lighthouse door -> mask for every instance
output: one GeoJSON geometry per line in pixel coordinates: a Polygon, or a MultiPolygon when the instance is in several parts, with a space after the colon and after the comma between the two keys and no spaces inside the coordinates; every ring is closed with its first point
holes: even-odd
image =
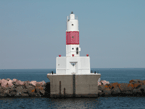
{"type": "Polygon", "coordinates": [[[78,66],[77,62],[70,62],[71,66],[70,69],[72,74],[76,74],[77,72],[77,67],[78,69],[77,64],[78,66]]]}

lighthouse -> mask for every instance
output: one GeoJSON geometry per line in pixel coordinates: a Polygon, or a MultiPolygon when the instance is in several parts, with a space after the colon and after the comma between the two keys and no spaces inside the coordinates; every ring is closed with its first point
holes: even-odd
{"type": "Polygon", "coordinates": [[[97,73],[90,73],[90,58],[88,54],[85,56],[80,56],[80,51],[81,51],[79,39],[79,25],[78,20],[73,12],[71,12],[71,13],[67,18],[66,25],[67,23],[66,32],[66,56],[57,55],[59,56],[57,57],[56,58],[56,74],[50,73],[47,74],[47,76],[50,81],[50,97],[97,97],[98,95],[98,79],[99,79],[101,75],[97,73]]]}
{"type": "Polygon", "coordinates": [[[81,49],[79,43],[80,45],[79,40],[79,30],[78,19],[76,19],[75,14],[74,15],[72,11],[70,15],[71,16],[67,16],[67,22],[66,20],[67,25],[66,32],[66,56],[62,57],[64,56],[58,55],[60,56],[56,58],[56,74],[90,74],[90,58],[88,54],[85,56],[80,56],[80,53],[81,49]]]}

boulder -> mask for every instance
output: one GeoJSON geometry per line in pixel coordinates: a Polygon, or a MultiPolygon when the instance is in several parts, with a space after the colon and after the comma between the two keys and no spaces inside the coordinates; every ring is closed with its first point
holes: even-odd
{"type": "Polygon", "coordinates": [[[14,81],[10,80],[7,82],[8,86],[8,87],[12,87],[13,85],[12,81],[13,82],[14,81]]]}
{"type": "Polygon", "coordinates": [[[13,79],[13,82],[19,81],[17,79],[13,79]]]}
{"type": "Polygon", "coordinates": [[[133,84],[134,88],[138,89],[136,88],[139,88],[141,85],[141,83],[135,83],[133,84]]]}
{"type": "Polygon", "coordinates": [[[127,91],[132,91],[134,87],[135,86],[131,83],[129,83],[127,87],[127,91]]]}
{"type": "Polygon", "coordinates": [[[6,97],[10,95],[9,92],[8,88],[7,90],[6,88],[3,92],[3,95],[6,97]]]}
{"type": "Polygon", "coordinates": [[[18,86],[16,89],[17,92],[22,92],[23,88],[23,86],[18,86]]]}
{"type": "Polygon", "coordinates": [[[144,95],[145,93],[145,85],[141,85],[140,90],[141,90],[144,95]]]}
{"type": "Polygon", "coordinates": [[[142,95],[141,89],[139,88],[137,89],[133,89],[133,94],[134,96],[138,96],[142,95]]]}
{"type": "Polygon", "coordinates": [[[98,92],[98,96],[100,96],[100,97],[104,96],[104,92],[98,92]]]}
{"type": "Polygon", "coordinates": [[[21,96],[23,88],[22,86],[18,86],[16,89],[16,96],[21,96]]]}
{"type": "Polygon", "coordinates": [[[16,89],[12,87],[10,88],[9,89],[9,95],[12,97],[16,95],[16,89]]]}
{"type": "Polygon", "coordinates": [[[130,96],[134,93],[133,92],[128,90],[126,91],[121,92],[121,95],[130,96]]]}
{"type": "Polygon", "coordinates": [[[40,81],[42,82],[36,82],[36,85],[37,87],[46,85],[45,81],[40,81]]]}
{"type": "Polygon", "coordinates": [[[29,94],[27,93],[22,93],[21,96],[24,97],[29,97],[29,94]]]}
{"type": "Polygon", "coordinates": [[[37,88],[35,89],[38,96],[44,96],[45,92],[44,87],[40,86],[39,87],[35,87],[37,88]]]}
{"type": "Polygon", "coordinates": [[[27,89],[28,91],[29,96],[36,96],[37,94],[35,92],[35,88],[33,87],[31,87],[27,89]]]}
{"type": "Polygon", "coordinates": [[[12,79],[8,78],[6,80],[8,81],[12,79]]]}
{"type": "Polygon", "coordinates": [[[144,86],[145,84],[145,80],[142,80],[141,82],[144,86]]]}
{"type": "Polygon", "coordinates": [[[99,87],[98,85],[98,90],[99,90],[103,91],[106,87],[104,85],[100,85],[99,87]]]}
{"type": "Polygon", "coordinates": [[[19,86],[20,84],[21,86],[24,85],[24,82],[19,80],[18,79],[15,83],[15,85],[19,86]]]}
{"type": "Polygon", "coordinates": [[[40,90],[41,97],[42,96],[46,95],[45,94],[45,90],[40,90]]]}
{"type": "Polygon", "coordinates": [[[102,85],[101,84],[101,82],[98,82],[98,86],[102,85]]]}
{"type": "Polygon", "coordinates": [[[119,84],[117,82],[115,83],[111,83],[110,86],[111,89],[118,87],[119,84]]]}
{"type": "Polygon", "coordinates": [[[34,86],[29,85],[29,81],[25,81],[24,84],[25,88],[27,89],[34,86]]]}
{"type": "Polygon", "coordinates": [[[0,85],[2,81],[0,78],[0,85]]]}
{"type": "Polygon", "coordinates": [[[102,85],[110,84],[109,81],[103,80],[100,81],[102,85]]]}
{"type": "Polygon", "coordinates": [[[133,89],[132,84],[122,83],[121,83],[118,85],[121,92],[130,91],[133,89]]]}
{"type": "Polygon", "coordinates": [[[0,88],[0,97],[3,97],[4,95],[4,89],[2,88],[0,88]]]}
{"type": "Polygon", "coordinates": [[[103,90],[105,96],[111,96],[111,90],[108,88],[107,88],[103,90]]]}
{"type": "Polygon", "coordinates": [[[1,82],[1,87],[6,88],[8,87],[8,81],[4,79],[2,79],[1,82]]]}
{"type": "Polygon", "coordinates": [[[138,79],[133,79],[135,80],[130,80],[129,83],[140,83],[142,81],[138,79]]]}
{"type": "Polygon", "coordinates": [[[121,92],[119,88],[119,86],[118,88],[115,84],[116,88],[115,86],[111,91],[111,94],[114,95],[119,95],[121,92]]]}
{"type": "Polygon", "coordinates": [[[35,81],[31,81],[30,84],[34,86],[36,86],[37,82],[35,81]]]}

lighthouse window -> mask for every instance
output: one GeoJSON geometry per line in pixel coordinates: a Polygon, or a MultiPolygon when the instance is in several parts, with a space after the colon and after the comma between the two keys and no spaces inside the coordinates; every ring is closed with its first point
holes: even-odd
{"type": "Polygon", "coordinates": [[[74,25],[73,23],[72,26],[74,25]]]}
{"type": "Polygon", "coordinates": [[[76,54],[78,54],[78,46],[76,49],[76,54]]]}
{"type": "Polygon", "coordinates": [[[71,49],[74,50],[74,48],[71,49]]]}

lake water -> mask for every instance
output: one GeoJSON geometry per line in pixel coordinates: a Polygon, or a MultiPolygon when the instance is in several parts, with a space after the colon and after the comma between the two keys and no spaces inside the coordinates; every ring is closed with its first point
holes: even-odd
{"type": "MultiPolygon", "coordinates": [[[[80,109],[84,108],[86,109],[90,108],[95,109],[145,109],[145,97],[100,97],[98,98],[70,98],[62,99],[42,98],[0,98],[0,109],[47,109],[57,109],[61,108],[74,109],[80,109]]],[[[106,68],[92,68],[93,73],[95,71],[101,73],[101,79],[109,81],[110,83],[115,82],[123,83],[127,83],[132,79],[138,79],[145,80],[145,68],[112,68],[114,69],[106,68]]],[[[9,78],[11,79],[15,78],[24,81],[29,80],[29,81],[33,80],[40,81],[44,80],[45,82],[49,82],[49,80],[46,75],[52,71],[55,73],[55,69],[0,69],[0,77],[1,79],[5,78],[9,78]]]]}

